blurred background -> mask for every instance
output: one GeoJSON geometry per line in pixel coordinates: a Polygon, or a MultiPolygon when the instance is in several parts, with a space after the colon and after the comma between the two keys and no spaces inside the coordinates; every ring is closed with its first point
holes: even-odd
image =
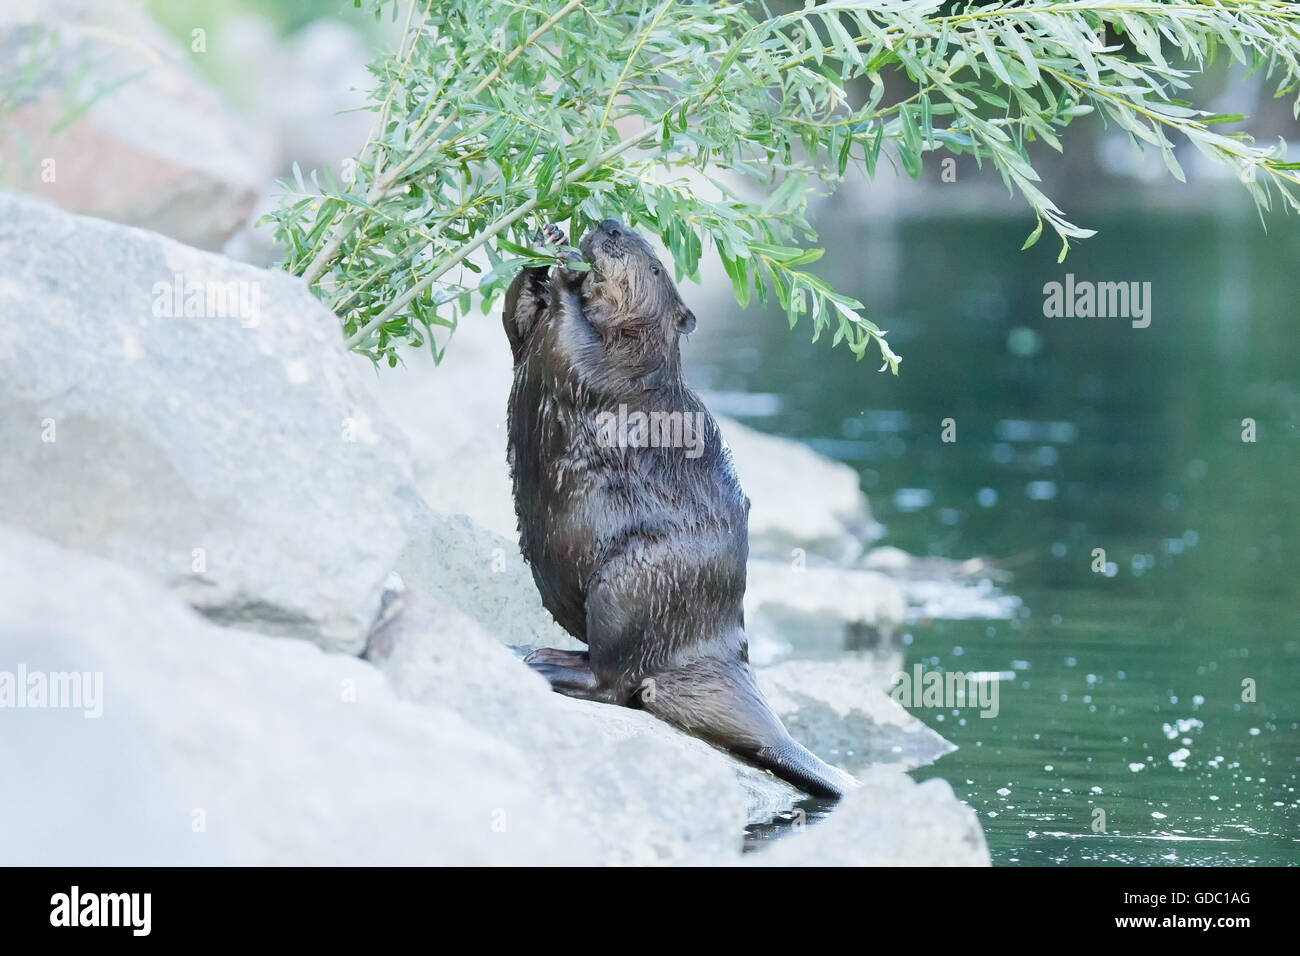
{"type": "MultiPolygon", "coordinates": [[[[1157,152],[1137,153],[1127,135],[1090,116],[1067,130],[1064,157],[1045,149],[1035,159],[1044,189],[1076,223],[1099,230],[1058,265],[1052,237],[1022,253],[1034,219],[993,173],[963,156],[945,174],[943,153],[931,154],[916,182],[883,168],[876,183],[851,178],[833,199],[815,199],[812,217],[826,251],[820,274],[862,301],[904,361],[897,379],[788,327],[778,309],[737,308],[720,268],[683,292],[701,319],[685,350],[688,376],[713,408],[765,432],[795,438],[857,470],[880,528],[878,542],[920,556],[981,563],[1020,603],[1004,616],[933,617],[915,613],[904,635],[905,667],[999,673],[1000,713],[984,720],[971,711],[912,711],[960,748],[916,776],[943,776],[981,817],[995,864],[1300,863],[1300,508],[1300,219],[1277,210],[1262,221],[1246,191],[1224,171],[1179,148],[1188,184],[1172,181],[1157,152]],[[1089,281],[1151,283],[1151,326],[1138,330],[1122,319],[1045,318],[1043,286],[1068,274],[1089,281]],[[941,441],[942,420],[955,421],[956,442],[941,441]],[[1098,807],[1107,813],[1104,833],[1089,827],[1098,807]],[[1241,699],[1246,680],[1256,684],[1256,703],[1241,699]],[[1104,571],[1092,570],[1096,548],[1105,549],[1104,571]],[[1255,441],[1242,441],[1245,419],[1253,420],[1255,441]]],[[[253,219],[274,204],[278,177],[343,162],[367,135],[367,60],[397,34],[341,0],[148,0],[152,22],[117,21],[120,31],[162,30],[172,34],[186,61],[152,73],[142,94],[186,104],[207,131],[163,160],[175,192],[158,200],[158,169],[104,176],[105,194],[68,200],[263,265],[277,255],[253,219]],[[230,214],[193,217],[188,201],[214,204],[230,214]]],[[[1188,97],[1214,113],[1244,113],[1257,140],[1298,139],[1291,99],[1275,99],[1264,79],[1216,69],[1188,97]]],[[[123,109],[120,138],[149,137],[142,107],[123,109]]]]}

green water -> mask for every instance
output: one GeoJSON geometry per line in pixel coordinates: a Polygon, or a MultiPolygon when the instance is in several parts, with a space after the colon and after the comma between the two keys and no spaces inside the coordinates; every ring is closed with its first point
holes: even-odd
{"type": "Polygon", "coordinates": [[[914,775],[943,777],[980,816],[995,864],[1300,864],[1300,508],[1300,222],[1273,217],[1267,235],[1253,219],[1089,217],[1102,231],[1058,267],[1051,242],[1021,254],[1024,222],[970,220],[822,226],[829,253],[820,271],[866,302],[904,361],[899,379],[787,330],[780,315],[757,308],[702,316],[686,354],[691,381],[715,393],[764,393],[741,420],[767,431],[799,438],[858,468],[887,543],[921,555],[992,557],[1014,575],[1004,587],[1025,602],[1016,620],[915,621],[906,637],[906,668],[1002,672],[998,716],[982,719],[976,710],[912,710],[960,749],[914,775]],[[1122,319],[1044,318],[1042,286],[1069,273],[1081,280],[1151,282],[1151,327],[1138,330],[1122,319]],[[1111,575],[1092,571],[1094,548],[1104,548],[1111,575]],[[956,442],[940,440],[944,418],[956,420],[956,442]],[[1255,419],[1257,441],[1242,442],[1243,418],[1255,419]],[[1256,701],[1242,701],[1246,680],[1254,681],[1256,701]]]}

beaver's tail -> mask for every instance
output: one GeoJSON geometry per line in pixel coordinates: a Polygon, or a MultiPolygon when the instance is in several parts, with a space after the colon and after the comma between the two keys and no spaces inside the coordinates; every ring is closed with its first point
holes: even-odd
{"type": "Polygon", "coordinates": [[[813,796],[838,799],[857,783],[851,776],[825,763],[791,737],[761,694],[749,665],[739,659],[729,662],[713,658],[700,658],[643,681],[638,697],[645,709],[674,726],[726,749],[770,771],[813,796]]]}

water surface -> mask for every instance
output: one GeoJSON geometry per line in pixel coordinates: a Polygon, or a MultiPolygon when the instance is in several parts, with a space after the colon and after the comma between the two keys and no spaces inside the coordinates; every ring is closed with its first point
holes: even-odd
{"type": "Polygon", "coordinates": [[[905,360],[898,379],[786,328],[780,315],[756,307],[703,316],[686,352],[690,380],[717,393],[758,393],[738,417],[757,428],[802,439],[858,469],[888,543],[920,555],[992,557],[1014,575],[1006,586],[1025,602],[1015,620],[919,620],[907,629],[906,667],[1001,673],[998,717],[981,719],[976,710],[914,709],[915,713],[960,748],[914,776],[945,778],[980,817],[996,864],[1295,864],[1300,862],[1300,511],[1300,223],[1274,216],[1267,233],[1250,217],[1132,215],[1088,219],[1102,231],[1058,266],[1050,243],[1020,254],[1026,224],[998,219],[837,225],[824,231],[823,274],[863,300],[905,360]],[[1043,286],[1069,272],[1081,280],[1151,282],[1152,321],[1144,330],[1121,319],[1045,318],[1043,286]],[[956,442],[940,440],[946,418],[955,420],[956,442]],[[1255,420],[1256,442],[1241,441],[1246,417],[1255,420]],[[1105,550],[1105,571],[1093,572],[1096,548],[1105,550]]]}

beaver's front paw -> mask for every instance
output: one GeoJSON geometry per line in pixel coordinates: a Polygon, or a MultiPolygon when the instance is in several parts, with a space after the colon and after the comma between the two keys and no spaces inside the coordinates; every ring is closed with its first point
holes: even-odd
{"type": "Polygon", "coordinates": [[[542,228],[542,239],[545,244],[562,247],[568,245],[568,237],[562,228],[556,224],[552,223],[547,223],[542,228]]]}
{"type": "Polygon", "coordinates": [[[538,238],[539,245],[556,251],[556,270],[552,274],[568,284],[575,284],[581,282],[585,274],[585,261],[579,253],[570,249],[565,249],[569,244],[568,236],[558,224],[547,223],[542,228],[538,238]]]}

